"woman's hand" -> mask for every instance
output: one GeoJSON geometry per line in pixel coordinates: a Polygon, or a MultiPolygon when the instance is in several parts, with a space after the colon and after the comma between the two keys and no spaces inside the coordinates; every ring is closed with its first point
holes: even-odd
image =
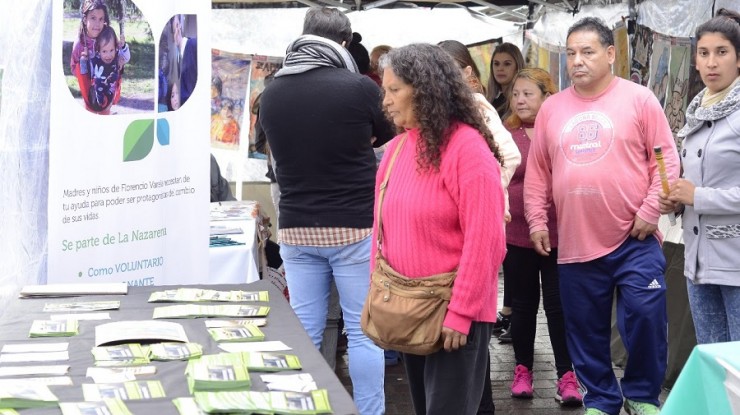
{"type": "Polygon", "coordinates": [[[694,198],[695,190],[696,186],[691,182],[685,179],[678,179],[671,187],[670,195],[668,196],[668,200],[690,206],[694,206],[694,198]]]}
{"type": "Polygon", "coordinates": [[[536,231],[529,236],[531,240],[534,248],[537,253],[543,256],[549,256],[551,249],[549,235],[549,231],[536,231]]]}
{"type": "Polygon", "coordinates": [[[449,352],[457,350],[462,347],[466,345],[467,341],[467,335],[446,327],[442,327],[441,337],[443,338],[444,350],[449,352]]]}
{"type": "Polygon", "coordinates": [[[674,213],[678,211],[680,204],[679,202],[675,202],[670,200],[668,195],[661,191],[658,193],[659,209],[660,213],[663,214],[674,213]]]}

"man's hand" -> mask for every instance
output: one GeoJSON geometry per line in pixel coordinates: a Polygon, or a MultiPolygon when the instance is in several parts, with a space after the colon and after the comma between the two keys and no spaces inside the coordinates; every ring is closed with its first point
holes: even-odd
{"type": "Polygon", "coordinates": [[[657,230],[657,226],[649,223],[643,220],[639,216],[635,216],[633,227],[630,233],[631,236],[641,241],[645,239],[646,237],[651,235],[657,230]]]}
{"type": "Polygon", "coordinates": [[[531,240],[534,248],[537,253],[543,256],[549,256],[551,249],[549,235],[549,231],[536,231],[529,236],[531,240]]]}
{"type": "Polygon", "coordinates": [[[449,352],[457,350],[462,347],[466,345],[467,341],[467,335],[446,327],[442,327],[441,335],[443,339],[444,343],[444,350],[449,352]]]}

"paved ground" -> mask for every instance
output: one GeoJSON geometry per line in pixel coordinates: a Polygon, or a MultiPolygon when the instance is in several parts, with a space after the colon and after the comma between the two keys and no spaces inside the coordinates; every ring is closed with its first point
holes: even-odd
{"type": "MultiPolygon", "coordinates": [[[[534,381],[535,395],[530,401],[510,398],[510,385],[513,379],[514,359],[513,347],[509,344],[500,344],[496,338],[492,338],[489,348],[491,352],[491,376],[497,415],[535,415],[558,414],[583,414],[583,408],[561,408],[554,399],[557,377],[549,339],[544,311],[540,310],[538,317],[538,325],[535,349],[534,381]]],[[[408,392],[408,385],[402,363],[396,366],[386,367],[385,383],[386,399],[386,415],[413,415],[411,403],[408,392]]],[[[346,354],[337,357],[336,372],[343,384],[351,391],[351,384],[349,379],[346,354]]],[[[660,398],[663,403],[667,396],[667,392],[663,392],[660,398]]],[[[622,377],[622,371],[616,367],[617,378],[622,377]]],[[[501,286],[498,293],[504,293],[501,286]]]]}

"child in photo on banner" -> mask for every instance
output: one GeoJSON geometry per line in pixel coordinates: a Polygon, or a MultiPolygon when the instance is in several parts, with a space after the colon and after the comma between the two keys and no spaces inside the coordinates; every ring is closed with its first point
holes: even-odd
{"type": "MultiPolygon", "coordinates": [[[[94,94],[90,93],[93,82],[93,70],[92,63],[100,49],[96,44],[97,39],[106,28],[110,28],[110,19],[107,7],[102,0],[84,0],[80,7],[81,18],[78,36],[74,44],[70,60],[70,68],[73,75],[77,78],[81,94],[87,110],[101,114],[109,114],[112,101],[106,106],[101,108],[92,104],[90,99],[94,94]]],[[[116,101],[120,93],[120,69],[125,62],[114,59],[112,63],[119,66],[113,101],[116,101]]],[[[122,36],[120,46],[116,40],[113,45],[118,46],[116,54],[119,58],[130,55],[128,48],[122,36]]]]}
{"type": "Polygon", "coordinates": [[[109,26],[105,26],[95,42],[95,54],[90,60],[92,87],[89,91],[89,104],[95,112],[109,110],[111,105],[116,102],[120,94],[120,83],[122,66],[130,60],[130,52],[123,35],[119,41],[114,30],[109,26]]]}

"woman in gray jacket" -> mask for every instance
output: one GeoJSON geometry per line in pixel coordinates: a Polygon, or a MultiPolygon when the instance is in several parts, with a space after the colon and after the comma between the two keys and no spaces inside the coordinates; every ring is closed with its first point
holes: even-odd
{"type": "Polygon", "coordinates": [[[706,87],[692,100],[687,109],[686,124],[678,133],[678,137],[683,139],[681,154],[684,172],[683,177],[671,185],[669,195],[660,193],[661,213],[683,212],[683,232],[685,244],[685,274],[688,279],[688,292],[698,343],[740,341],[740,14],[722,8],[715,17],[699,26],[696,31],[697,45],[696,66],[706,87]]]}

